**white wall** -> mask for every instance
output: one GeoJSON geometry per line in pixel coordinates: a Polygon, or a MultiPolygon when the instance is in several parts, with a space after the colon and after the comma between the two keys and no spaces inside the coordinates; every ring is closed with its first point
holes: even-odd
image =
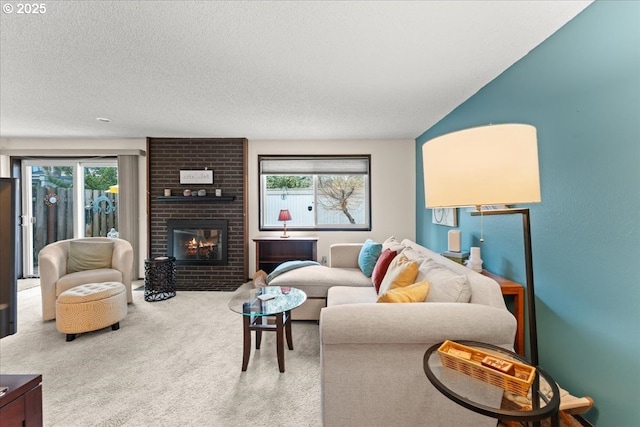
{"type": "MultiPolygon", "coordinates": [[[[408,238],[415,239],[415,140],[354,140],[302,141],[250,140],[248,144],[248,215],[249,239],[268,232],[259,232],[258,169],[257,161],[258,155],[281,154],[371,154],[371,177],[372,231],[308,232],[289,232],[293,235],[318,235],[318,259],[329,255],[330,244],[342,242],[364,242],[368,237],[380,242],[392,235],[399,239],[408,238]]],[[[146,139],[84,140],[33,139],[0,139],[0,176],[9,176],[9,157],[5,154],[8,149],[12,153],[22,150],[28,150],[33,155],[39,150],[74,150],[85,149],[88,154],[102,149],[119,150],[146,150],[146,139]]],[[[146,197],[142,196],[140,202],[140,243],[144,246],[147,241],[147,216],[146,197]]],[[[147,195],[146,159],[141,157],[139,167],[139,190],[141,195],[147,195]]],[[[255,270],[255,246],[250,239],[249,246],[249,272],[251,276],[255,270]]],[[[147,247],[140,247],[139,260],[144,260],[147,255],[147,247]]],[[[144,277],[143,264],[138,277],[144,277]]],[[[281,232],[270,232],[276,236],[281,232]]]]}
{"type": "MultiPolygon", "coordinates": [[[[407,238],[415,239],[415,140],[360,140],[302,141],[250,140],[248,144],[248,205],[249,239],[259,235],[278,235],[282,232],[259,232],[259,210],[258,189],[259,183],[257,159],[259,155],[292,154],[330,154],[371,155],[371,181],[372,231],[357,231],[287,232],[292,235],[310,235],[319,236],[317,256],[320,261],[324,255],[329,259],[329,248],[331,244],[345,242],[362,242],[368,238],[381,242],[392,235],[399,239],[407,238]]],[[[249,274],[255,273],[255,243],[249,241],[249,274]]]]}
{"type": "MultiPolygon", "coordinates": [[[[84,152],[88,157],[100,152],[107,152],[115,155],[119,152],[126,152],[136,150],[146,151],[146,139],[141,138],[131,139],[116,139],[110,140],[98,139],[24,139],[0,138],[0,177],[10,177],[10,155],[20,155],[20,153],[27,153],[31,156],[35,156],[39,153],[48,153],[52,150],[59,150],[61,155],[65,155],[65,150],[77,156],[80,151],[84,152]]],[[[139,194],[141,195],[139,207],[139,225],[140,229],[139,238],[140,244],[139,259],[144,260],[147,256],[147,250],[146,246],[147,238],[146,196],[147,192],[146,184],[147,180],[145,156],[139,158],[139,194]]],[[[139,277],[144,277],[144,263],[140,262],[139,277]]]]}

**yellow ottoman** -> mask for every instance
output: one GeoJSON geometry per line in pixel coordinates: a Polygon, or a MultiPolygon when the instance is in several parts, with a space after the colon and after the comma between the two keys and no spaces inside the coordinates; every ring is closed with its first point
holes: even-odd
{"type": "Polygon", "coordinates": [[[75,338],[76,334],[93,331],[111,326],[113,331],[119,329],[119,321],[125,318],[127,314],[127,306],[126,287],[120,282],[105,282],[103,283],[93,283],[81,285],[68,290],[59,295],[56,302],[56,328],[61,332],[67,334],[66,340],[72,342],[75,338]]]}

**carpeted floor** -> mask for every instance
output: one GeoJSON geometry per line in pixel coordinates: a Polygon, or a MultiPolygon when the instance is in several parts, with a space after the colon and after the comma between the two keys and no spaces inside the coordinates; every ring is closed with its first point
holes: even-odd
{"type": "Polygon", "coordinates": [[[45,426],[248,426],[263,425],[286,426],[320,426],[319,347],[317,322],[293,322],[294,351],[285,350],[286,373],[279,373],[275,345],[275,334],[264,334],[261,351],[253,350],[247,372],[241,372],[242,344],[242,317],[228,310],[227,303],[231,294],[227,292],[179,292],[175,298],[159,302],[144,302],[143,292],[134,292],[128,315],[121,323],[118,332],[107,329],[80,335],[72,342],[65,342],[65,336],[56,330],[55,321],[41,322],[40,287],[32,287],[18,292],[18,333],[0,340],[0,373],[40,373],[43,377],[43,400],[44,422],[45,426]]]}
{"type": "MultiPolygon", "coordinates": [[[[279,373],[275,347],[275,334],[264,334],[261,351],[253,350],[247,372],[241,372],[242,344],[242,318],[227,308],[230,292],[179,292],[175,298],[159,302],[144,302],[143,292],[133,292],[134,303],[128,306],[129,312],[118,331],[106,329],[78,336],[75,341],[67,343],[64,336],[55,329],[55,321],[43,322],[41,318],[41,298],[37,279],[21,283],[18,295],[18,333],[0,340],[0,374],[38,373],[43,375],[43,401],[44,425],[49,427],[124,426],[320,426],[319,336],[317,322],[293,321],[294,351],[285,350],[286,373],[279,373]]],[[[562,427],[575,427],[581,424],[576,421],[562,427]]]]}

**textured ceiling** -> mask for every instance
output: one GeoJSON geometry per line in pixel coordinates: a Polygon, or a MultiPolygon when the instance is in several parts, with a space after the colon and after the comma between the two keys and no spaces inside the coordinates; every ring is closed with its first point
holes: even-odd
{"type": "Polygon", "coordinates": [[[126,138],[131,137],[246,137],[252,139],[362,139],[415,138],[522,57],[589,5],[591,1],[426,1],[422,2],[302,1],[47,1],[45,14],[18,14],[17,3],[1,2],[13,5],[13,12],[0,14],[0,137],[126,138]],[[98,122],[97,117],[108,117],[112,123],[98,122]]]}

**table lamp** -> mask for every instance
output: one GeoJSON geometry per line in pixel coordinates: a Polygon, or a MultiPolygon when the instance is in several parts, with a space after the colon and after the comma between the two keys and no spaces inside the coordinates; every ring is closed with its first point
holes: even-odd
{"type": "Polygon", "coordinates": [[[278,221],[284,222],[284,231],[282,235],[279,237],[284,238],[288,238],[287,232],[286,221],[290,221],[292,219],[290,213],[288,209],[283,209],[279,211],[278,221]]]}
{"type": "Polygon", "coordinates": [[[526,286],[529,329],[530,358],[532,366],[538,366],[538,354],[530,225],[528,208],[485,210],[482,206],[523,204],[541,202],[536,130],[534,126],[523,124],[502,124],[477,127],[450,133],[433,139],[422,145],[425,200],[426,208],[463,207],[472,206],[477,209],[472,215],[492,215],[521,214],[523,219],[525,265],[526,269],[526,286]]]}

